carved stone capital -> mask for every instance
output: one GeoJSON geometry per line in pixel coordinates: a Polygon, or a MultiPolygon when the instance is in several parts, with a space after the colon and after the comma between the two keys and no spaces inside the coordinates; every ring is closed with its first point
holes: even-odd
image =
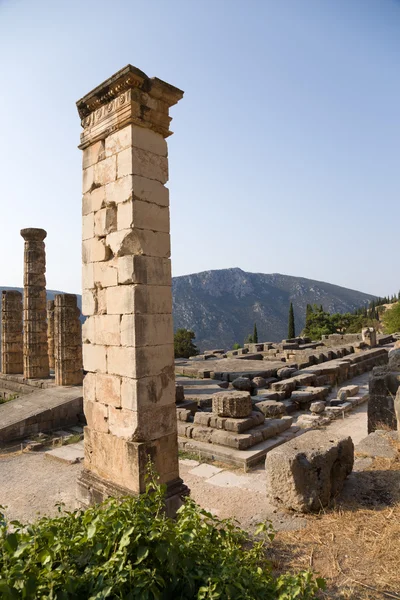
{"type": "Polygon", "coordinates": [[[84,130],[81,136],[80,148],[84,149],[93,143],[130,124],[137,125],[154,130],[165,138],[172,134],[169,128],[170,123],[169,108],[178,102],[183,96],[183,91],[157,78],[150,78],[144,73],[132,65],[129,64],[82,98],[77,103],[78,112],[81,118],[81,124],[84,130]]]}
{"type": "Polygon", "coordinates": [[[46,238],[47,234],[47,233],[44,229],[36,228],[25,228],[20,231],[20,235],[22,236],[24,240],[29,241],[42,241],[46,238]]]}

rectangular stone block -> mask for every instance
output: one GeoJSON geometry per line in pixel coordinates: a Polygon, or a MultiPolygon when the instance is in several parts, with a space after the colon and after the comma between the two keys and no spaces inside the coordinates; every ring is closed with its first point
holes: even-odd
{"type": "Polygon", "coordinates": [[[94,372],[100,372],[107,373],[106,347],[92,344],[83,344],[83,366],[84,370],[94,372]]]}
{"type": "Polygon", "coordinates": [[[103,264],[101,263],[87,263],[82,265],[82,289],[84,290],[94,288],[94,264],[103,264]]]}
{"type": "Polygon", "coordinates": [[[88,401],[85,397],[84,402],[84,411],[88,426],[92,429],[99,432],[108,433],[109,429],[109,417],[108,406],[98,402],[94,402],[88,401]]]}
{"type": "Polygon", "coordinates": [[[137,379],[123,377],[121,384],[121,406],[130,410],[138,411],[145,407],[149,407],[157,405],[165,406],[172,404],[175,394],[175,377],[173,364],[169,367],[165,367],[159,375],[137,379]]]}
{"type": "Polygon", "coordinates": [[[93,238],[92,239],[84,240],[82,243],[82,259],[83,263],[89,263],[108,260],[110,254],[109,250],[106,245],[105,239],[93,238]]]}
{"type": "Polygon", "coordinates": [[[101,209],[105,205],[106,197],[106,192],[104,186],[100,186],[89,191],[84,194],[82,200],[82,215],[84,216],[90,213],[94,213],[101,209]]]}
{"type": "Polygon", "coordinates": [[[110,314],[129,314],[133,313],[158,314],[172,314],[172,295],[171,288],[167,286],[158,286],[134,285],[132,286],[119,286],[107,288],[106,293],[107,312],[110,314]]]}
{"type": "Polygon", "coordinates": [[[169,344],[173,344],[173,328],[172,315],[168,314],[133,314],[129,315],[123,315],[121,321],[121,335],[120,340],[122,346],[151,346],[169,344]]]}
{"type": "Polygon", "coordinates": [[[133,183],[133,177],[130,175],[123,177],[119,177],[116,181],[112,182],[105,186],[105,201],[106,205],[122,203],[132,199],[133,191],[132,187],[133,183]]]}
{"type": "Polygon", "coordinates": [[[118,204],[118,217],[117,222],[118,226],[118,230],[136,227],[143,229],[161,232],[169,233],[170,228],[169,209],[170,208],[135,199],[124,203],[118,204]]]}
{"type": "Polygon", "coordinates": [[[95,376],[95,393],[96,401],[109,406],[117,407],[121,407],[121,378],[117,376],[98,373],[95,376]]]}
{"type": "Polygon", "coordinates": [[[119,346],[121,343],[121,320],[120,315],[112,315],[108,314],[106,315],[98,315],[93,317],[95,333],[94,336],[94,343],[99,345],[110,346],[119,346]]]}
{"type": "Polygon", "coordinates": [[[82,296],[82,314],[86,316],[94,315],[97,310],[97,295],[95,290],[91,291],[92,290],[84,290],[82,296]]]}
{"type": "Polygon", "coordinates": [[[153,461],[161,483],[165,483],[179,477],[177,437],[173,434],[157,440],[143,443],[131,442],[113,435],[95,431],[86,426],[85,431],[85,467],[106,480],[111,481],[132,491],[138,493],[145,491],[145,477],[149,458],[153,461]]]}
{"type": "Polygon", "coordinates": [[[123,177],[127,175],[136,175],[156,180],[164,184],[168,181],[168,163],[167,158],[136,147],[131,147],[121,151],[117,155],[117,167],[118,177],[123,177]]]}
{"type": "Polygon", "coordinates": [[[131,188],[134,198],[163,206],[169,206],[169,190],[161,183],[155,179],[136,175],[132,177],[131,188]]]}
{"type": "Polygon", "coordinates": [[[128,255],[142,255],[168,258],[170,255],[170,237],[168,233],[134,228],[129,228],[124,230],[116,231],[106,236],[106,243],[114,256],[117,257],[128,255]]]}
{"type": "Polygon", "coordinates": [[[94,217],[94,234],[99,237],[103,237],[117,230],[117,210],[115,206],[110,205],[97,211],[94,217]]]}
{"type": "Polygon", "coordinates": [[[112,182],[116,180],[117,176],[117,161],[116,156],[111,156],[104,159],[94,165],[94,180],[95,184],[100,185],[104,185],[112,182]]]}
{"type": "Polygon", "coordinates": [[[137,348],[112,346],[108,347],[107,352],[107,357],[108,373],[136,379],[137,378],[156,376],[161,374],[165,368],[173,364],[174,358],[174,351],[173,344],[168,345],[141,347],[137,348]]]}
{"type": "Polygon", "coordinates": [[[109,157],[120,152],[128,147],[132,146],[132,125],[129,125],[107,136],[105,142],[105,153],[106,157],[109,157]]]}
{"type": "Polygon", "coordinates": [[[143,256],[138,255],[123,256],[116,259],[116,264],[118,271],[118,284],[128,284],[133,283],[153,285],[164,286],[171,286],[171,264],[170,259],[166,258],[143,256]]]}
{"type": "Polygon", "coordinates": [[[94,213],[90,213],[82,217],[82,240],[86,240],[90,239],[94,237],[94,213]]]}
{"type": "Polygon", "coordinates": [[[105,143],[103,139],[91,145],[83,151],[82,156],[82,168],[85,169],[95,164],[101,160],[105,157],[105,143]]]}
{"type": "Polygon", "coordinates": [[[100,287],[104,288],[118,285],[118,270],[114,260],[108,260],[108,261],[96,263],[93,263],[93,283],[100,287]]]}

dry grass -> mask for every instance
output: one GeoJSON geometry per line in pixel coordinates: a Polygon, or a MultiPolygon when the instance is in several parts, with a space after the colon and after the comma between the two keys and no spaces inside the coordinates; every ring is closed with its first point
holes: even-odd
{"type": "Polygon", "coordinates": [[[273,544],[272,557],[273,564],[277,571],[311,569],[326,579],[327,589],[320,597],[328,599],[364,600],[393,599],[400,600],[400,459],[376,459],[367,471],[353,474],[351,483],[341,501],[336,507],[317,516],[308,517],[309,524],[304,530],[278,533],[273,544]]]}

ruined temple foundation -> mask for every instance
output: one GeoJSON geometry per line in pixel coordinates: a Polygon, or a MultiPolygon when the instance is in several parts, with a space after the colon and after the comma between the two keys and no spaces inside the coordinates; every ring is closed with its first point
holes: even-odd
{"type": "Polygon", "coordinates": [[[55,384],[58,386],[65,386],[82,385],[83,376],[82,365],[82,344],[81,333],[80,312],[77,306],[77,297],[73,294],[60,294],[55,296],[54,305],[54,352],[55,374],[55,384]]]}
{"type": "Polygon", "coordinates": [[[49,368],[54,370],[55,366],[54,351],[54,300],[47,300],[47,332],[48,348],[49,368]]]}
{"type": "Polygon", "coordinates": [[[22,314],[22,294],[16,290],[2,291],[2,326],[1,349],[1,370],[3,374],[21,374],[23,371],[23,337],[22,314]]]}
{"type": "Polygon", "coordinates": [[[86,506],[112,495],[138,494],[145,490],[145,478],[148,462],[152,460],[161,482],[167,485],[167,510],[172,514],[188,491],[179,476],[175,393],[169,222],[168,166],[166,137],[171,135],[169,109],[183,97],[182,91],[156,78],[148,78],[144,73],[129,65],[77,102],[83,128],[80,147],[83,151],[83,314],[87,316],[83,329],[84,393],[84,408],[86,417],[84,469],[78,481],[77,498],[80,505],[86,506]]]}
{"type": "Polygon", "coordinates": [[[46,314],[46,282],[45,278],[46,262],[44,240],[47,234],[43,229],[28,228],[21,230],[21,236],[25,239],[24,250],[24,287],[23,310],[23,368],[24,378],[49,378],[49,367],[46,314]]]}

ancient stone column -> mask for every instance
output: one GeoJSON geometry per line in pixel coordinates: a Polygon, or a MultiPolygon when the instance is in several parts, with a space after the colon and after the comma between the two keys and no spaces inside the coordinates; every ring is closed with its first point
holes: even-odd
{"type": "Polygon", "coordinates": [[[45,277],[46,263],[44,238],[48,235],[44,229],[28,228],[21,230],[21,236],[25,239],[24,250],[24,287],[23,310],[23,325],[24,329],[23,336],[24,378],[49,378],[49,365],[47,335],[46,306],[46,282],[45,277]]]}
{"type": "Polygon", "coordinates": [[[47,336],[48,346],[49,368],[54,370],[55,366],[54,351],[54,300],[47,300],[47,336]]]}
{"type": "Polygon", "coordinates": [[[183,97],[182,91],[156,78],[150,78],[134,67],[128,65],[76,103],[83,125],[80,147],[83,151],[83,314],[88,317],[83,327],[84,397],[84,406],[87,422],[85,430],[85,468],[78,483],[78,499],[84,506],[110,495],[144,492],[146,468],[150,457],[162,482],[167,484],[168,505],[171,510],[188,490],[179,477],[175,397],[169,221],[168,165],[166,137],[171,135],[169,109],[183,97]]]}
{"type": "Polygon", "coordinates": [[[23,370],[23,339],[22,316],[22,294],[16,290],[2,291],[2,326],[1,349],[1,370],[3,374],[22,374],[23,370]]]}
{"type": "Polygon", "coordinates": [[[54,307],[54,348],[55,370],[55,385],[62,386],[82,385],[83,378],[82,363],[82,342],[80,316],[80,312],[77,306],[77,297],[73,294],[60,294],[55,296],[54,307]]]}

